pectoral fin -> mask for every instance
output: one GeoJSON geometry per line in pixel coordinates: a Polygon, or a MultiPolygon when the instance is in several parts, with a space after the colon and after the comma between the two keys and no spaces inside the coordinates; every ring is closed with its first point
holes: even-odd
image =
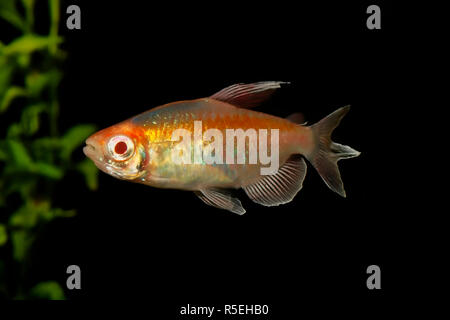
{"type": "Polygon", "coordinates": [[[198,191],[195,191],[195,194],[205,203],[211,206],[218,208],[227,210],[236,213],[240,215],[244,214],[246,212],[241,203],[239,199],[234,197],[228,192],[221,189],[212,188],[210,189],[202,189],[198,191]]]}

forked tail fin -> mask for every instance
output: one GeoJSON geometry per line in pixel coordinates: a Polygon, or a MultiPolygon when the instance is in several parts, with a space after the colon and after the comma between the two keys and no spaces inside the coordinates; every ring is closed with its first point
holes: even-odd
{"type": "Polygon", "coordinates": [[[351,158],[359,156],[361,153],[348,146],[336,143],[331,140],[331,135],[333,131],[339,124],[341,120],[349,110],[351,106],[345,106],[335,111],[312,126],[311,127],[316,144],[314,151],[309,154],[307,158],[316,169],[329,188],[345,198],[346,195],[337,164],[338,160],[351,158]]]}

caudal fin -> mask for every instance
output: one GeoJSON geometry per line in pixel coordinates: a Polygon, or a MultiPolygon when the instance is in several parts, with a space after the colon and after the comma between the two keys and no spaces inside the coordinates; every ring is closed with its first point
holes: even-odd
{"type": "Polygon", "coordinates": [[[329,188],[344,197],[346,197],[346,195],[337,164],[338,160],[351,158],[359,156],[361,153],[348,146],[336,143],[331,140],[331,135],[333,131],[339,124],[341,120],[349,110],[351,106],[346,106],[337,110],[321,120],[317,123],[311,126],[316,144],[315,150],[307,157],[308,159],[316,169],[329,188]]]}

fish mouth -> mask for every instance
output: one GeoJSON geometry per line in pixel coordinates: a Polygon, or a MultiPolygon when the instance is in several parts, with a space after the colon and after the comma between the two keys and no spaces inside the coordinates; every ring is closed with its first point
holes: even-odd
{"type": "Polygon", "coordinates": [[[95,146],[89,143],[86,143],[86,145],[83,149],[84,154],[89,158],[95,163],[97,167],[104,167],[105,165],[103,162],[102,156],[101,156],[95,146]]]}
{"type": "Polygon", "coordinates": [[[86,143],[86,145],[83,149],[84,154],[93,161],[97,168],[104,172],[108,174],[111,174],[111,167],[105,163],[104,164],[103,159],[101,155],[99,157],[99,153],[95,146],[89,143],[86,143]]]}
{"type": "Polygon", "coordinates": [[[83,149],[84,154],[91,159],[95,161],[96,160],[96,150],[94,146],[92,145],[87,143],[85,147],[83,149]]]}

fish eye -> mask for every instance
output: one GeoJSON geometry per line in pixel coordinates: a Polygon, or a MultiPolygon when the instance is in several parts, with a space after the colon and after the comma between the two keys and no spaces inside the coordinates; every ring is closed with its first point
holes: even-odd
{"type": "Polygon", "coordinates": [[[128,147],[126,143],[122,141],[118,141],[120,142],[116,143],[115,148],[114,146],[115,153],[119,154],[123,154],[127,151],[128,147]]]}
{"type": "Polygon", "coordinates": [[[128,137],[123,135],[118,135],[120,136],[115,136],[110,139],[108,143],[108,150],[111,155],[115,160],[120,161],[124,161],[130,158],[134,153],[134,144],[132,140],[128,137]]]}

